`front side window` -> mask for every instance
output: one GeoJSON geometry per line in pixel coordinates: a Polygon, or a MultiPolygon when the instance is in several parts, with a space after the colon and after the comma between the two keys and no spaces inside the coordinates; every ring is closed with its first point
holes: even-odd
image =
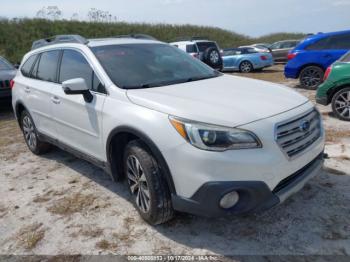
{"type": "Polygon", "coordinates": [[[26,60],[21,68],[21,71],[24,76],[28,77],[30,76],[30,72],[35,61],[36,61],[37,55],[33,55],[31,56],[26,60]]]}
{"type": "Polygon", "coordinates": [[[89,89],[95,91],[104,93],[103,87],[97,76],[95,75],[93,70],[90,65],[82,54],[76,51],[72,50],[65,50],[63,53],[61,65],[60,70],[59,83],[65,82],[64,81],[76,78],[83,78],[85,81],[89,89]]]}
{"type": "Polygon", "coordinates": [[[52,82],[56,82],[57,68],[58,64],[58,60],[60,53],[60,51],[56,50],[54,51],[50,51],[44,52],[42,53],[36,74],[36,77],[41,80],[52,82]]]}
{"type": "Polygon", "coordinates": [[[92,50],[110,78],[118,87],[128,89],[143,88],[161,86],[173,84],[200,80],[201,79],[216,77],[220,74],[200,61],[189,56],[185,53],[177,48],[166,44],[156,44],[150,43],[148,44],[128,44],[114,45],[91,47],[92,50]]]}

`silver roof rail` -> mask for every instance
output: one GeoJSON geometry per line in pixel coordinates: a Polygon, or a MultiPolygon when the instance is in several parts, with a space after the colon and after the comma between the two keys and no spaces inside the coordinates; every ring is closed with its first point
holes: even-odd
{"type": "Polygon", "coordinates": [[[45,39],[41,39],[33,42],[31,50],[32,50],[45,46],[60,43],[74,43],[87,44],[88,42],[88,40],[83,37],[79,35],[58,35],[45,39]]]}

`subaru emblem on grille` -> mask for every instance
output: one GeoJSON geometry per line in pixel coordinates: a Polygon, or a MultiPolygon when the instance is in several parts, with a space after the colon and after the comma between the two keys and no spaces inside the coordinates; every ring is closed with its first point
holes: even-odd
{"type": "Polygon", "coordinates": [[[304,120],[300,123],[299,128],[299,130],[303,132],[307,132],[310,128],[310,121],[306,120],[304,120]]]}

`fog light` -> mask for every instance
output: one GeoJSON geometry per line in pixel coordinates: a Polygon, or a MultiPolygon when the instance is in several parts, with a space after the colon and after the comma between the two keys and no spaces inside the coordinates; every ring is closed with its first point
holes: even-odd
{"type": "Polygon", "coordinates": [[[239,199],[239,194],[235,191],[233,191],[223,196],[220,201],[220,207],[227,209],[231,208],[237,203],[239,199]]]}

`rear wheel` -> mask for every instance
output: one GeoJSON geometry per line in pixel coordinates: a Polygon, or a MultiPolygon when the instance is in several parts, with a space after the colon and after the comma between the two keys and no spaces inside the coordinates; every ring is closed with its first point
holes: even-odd
{"type": "Polygon", "coordinates": [[[38,133],[33,120],[29,113],[25,110],[24,110],[21,115],[21,126],[25,141],[29,149],[35,154],[39,155],[47,152],[50,148],[50,144],[44,142],[39,139],[38,133]]]}
{"type": "Polygon", "coordinates": [[[164,223],[172,218],[174,214],[171,201],[171,195],[161,169],[155,158],[141,141],[137,140],[136,141],[132,141],[127,145],[124,157],[124,167],[126,176],[131,194],[133,196],[134,204],[143,219],[153,225],[164,223]]]}
{"type": "Polygon", "coordinates": [[[245,61],[241,62],[241,63],[239,67],[240,72],[244,73],[248,73],[252,71],[254,70],[252,69],[254,69],[252,64],[248,61],[245,61]]]}
{"type": "Polygon", "coordinates": [[[336,93],[333,97],[332,102],[332,108],[333,112],[336,116],[338,118],[345,121],[350,121],[350,86],[346,88],[342,89],[336,93]]]}
{"type": "Polygon", "coordinates": [[[308,66],[301,71],[300,76],[300,85],[304,88],[313,90],[316,89],[323,79],[324,73],[323,69],[317,66],[308,66]]]}

